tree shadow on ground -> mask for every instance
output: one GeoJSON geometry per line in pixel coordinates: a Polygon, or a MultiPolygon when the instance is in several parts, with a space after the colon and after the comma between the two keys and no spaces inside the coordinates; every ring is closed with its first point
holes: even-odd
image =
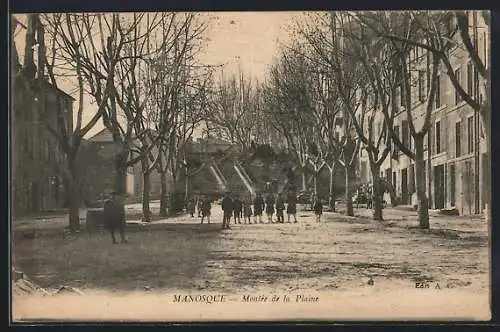
{"type": "Polygon", "coordinates": [[[42,287],[52,288],[64,285],[87,289],[101,289],[111,291],[125,291],[147,288],[193,288],[193,283],[200,271],[205,265],[210,250],[219,243],[220,225],[181,224],[158,230],[135,230],[127,233],[129,243],[113,245],[109,234],[101,232],[88,236],[82,235],[70,240],[65,240],[59,237],[37,237],[33,239],[19,239],[13,243],[13,262],[18,269],[26,273],[33,280],[42,287]]]}

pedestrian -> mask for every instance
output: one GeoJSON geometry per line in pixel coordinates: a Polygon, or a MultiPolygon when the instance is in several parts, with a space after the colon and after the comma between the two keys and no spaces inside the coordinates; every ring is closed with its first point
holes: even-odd
{"type": "Polygon", "coordinates": [[[251,204],[251,200],[252,199],[248,198],[246,199],[245,199],[243,207],[244,219],[244,223],[246,224],[248,220],[248,224],[251,224],[251,219],[252,211],[251,204]]]}
{"type": "Polygon", "coordinates": [[[313,206],[314,214],[315,212],[317,222],[321,222],[320,221],[323,211],[323,207],[322,202],[320,198],[316,196],[315,202],[314,202],[313,206]]]}
{"type": "Polygon", "coordinates": [[[195,209],[195,202],[193,198],[190,198],[188,202],[187,207],[188,212],[192,218],[194,217],[195,209]]]}
{"type": "Polygon", "coordinates": [[[121,243],[127,243],[125,236],[125,212],[124,207],[121,201],[116,192],[111,192],[110,195],[111,195],[110,199],[106,200],[103,211],[104,223],[104,227],[110,232],[112,239],[112,243],[115,244],[117,243],[115,236],[115,231],[118,230],[120,234],[121,239],[121,243]]]}
{"type": "Polygon", "coordinates": [[[267,196],[266,203],[266,214],[268,218],[268,223],[272,223],[273,222],[272,218],[274,213],[274,206],[275,202],[274,195],[270,194],[267,196]]]}
{"type": "Polygon", "coordinates": [[[373,193],[374,195],[373,187],[370,185],[367,190],[366,196],[367,202],[367,209],[372,209],[373,205],[373,193]]]}
{"type": "Polygon", "coordinates": [[[262,224],[262,213],[264,209],[264,201],[260,193],[257,193],[255,198],[253,202],[254,216],[254,222],[257,223],[257,216],[260,224],[261,222],[262,224]]]}
{"type": "Polygon", "coordinates": [[[287,199],[287,220],[289,224],[290,222],[290,216],[293,215],[294,219],[294,223],[297,223],[296,214],[296,210],[297,198],[295,192],[290,192],[287,199]]]}
{"type": "Polygon", "coordinates": [[[284,216],[283,212],[285,208],[284,198],[283,197],[281,193],[279,193],[277,198],[276,201],[276,208],[277,222],[280,223],[284,223],[284,216]]]}
{"type": "Polygon", "coordinates": [[[225,197],[223,198],[221,202],[221,206],[223,211],[223,216],[222,229],[230,229],[229,225],[233,210],[233,202],[230,196],[230,193],[226,193],[225,197]]]}
{"type": "Polygon", "coordinates": [[[241,218],[243,206],[242,200],[241,202],[237,195],[233,201],[233,209],[234,221],[235,225],[236,223],[241,224],[241,218]]]}
{"type": "Polygon", "coordinates": [[[204,200],[202,196],[199,196],[198,198],[197,205],[198,213],[198,217],[201,217],[204,203],[204,200]]]}
{"type": "Polygon", "coordinates": [[[207,217],[208,224],[210,224],[211,208],[211,202],[207,196],[204,200],[201,200],[201,220],[201,224],[203,224],[204,218],[207,217]]]}
{"type": "Polygon", "coordinates": [[[315,195],[313,191],[310,196],[310,202],[309,200],[310,205],[310,209],[311,211],[313,210],[313,206],[315,201],[315,195]]]}

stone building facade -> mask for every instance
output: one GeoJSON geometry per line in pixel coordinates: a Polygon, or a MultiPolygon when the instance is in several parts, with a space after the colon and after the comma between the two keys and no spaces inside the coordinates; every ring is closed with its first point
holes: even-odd
{"type": "MultiPolygon", "coordinates": [[[[486,174],[491,171],[487,166],[489,156],[486,149],[484,134],[480,118],[468,104],[461,99],[445,70],[443,65],[439,71],[439,79],[436,98],[431,117],[430,137],[424,138],[424,157],[426,164],[425,180],[427,194],[431,196],[431,209],[456,208],[461,215],[465,215],[482,213],[485,207],[485,195],[490,195],[482,190],[486,174]]],[[[416,190],[414,161],[393,146],[393,151],[381,167],[381,176],[392,183],[402,204],[412,204],[411,197],[416,190]]],[[[467,51],[463,46],[458,32],[455,39],[457,46],[449,51],[449,56],[455,75],[466,92],[475,99],[481,101],[484,95],[484,85],[476,71],[467,51]]],[[[413,108],[412,113],[416,129],[420,129],[423,123],[425,114],[425,104],[420,96],[427,94],[428,86],[425,79],[429,74],[426,60],[427,54],[421,49],[415,49],[412,54],[413,62],[411,96],[413,108]]],[[[478,53],[483,62],[488,66],[490,59],[489,51],[490,39],[489,29],[479,14],[474,18],[472,12],[470,18],[471,35],[476,44],[478,53]]],[[[393,127],[404,144],[414,151],[414,143],[409,130],[406,111],[402,105],[396,116],[393,127]]],[[[371,182],[371,175],[367,151],[360,150],[360,181],[366,183],[371,182]]],[[[378,114],[374,130],[381,130],[384,115],[378,114]]],[[[400,103],[401,94],[399,89],[398,98],[400,103]]],[[[449,24],[454,24],[453,19],[449,24]]]]}
{"type": "MultiPolygon", "coordinates": [[[[65,179],[66,160],[59,144],[54,137],[47,129],[47,125],[56,130],[60,124],[57,120],[58,108],[62,108],[65,119],[65,125],[69,128],[73,128],[73,98],[62,90],[58,89],[47,82],[37,82],[41,90],[34,103],[23,103],[13,98],[11,121],[12,181],[12,207],[15,214],[34,213],[62,208],[66,206],[65,179]]],[[[16,86],[13,93],[19,93],[20,86],[16,86]]]]}

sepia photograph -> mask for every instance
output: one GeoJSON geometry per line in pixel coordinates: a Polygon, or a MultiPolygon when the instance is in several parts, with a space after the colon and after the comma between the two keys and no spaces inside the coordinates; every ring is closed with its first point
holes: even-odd
{"type": "Polygon", "coordinates": [[[10,167],[11,321],[15,323],[58,322],[389,321],[483,321],[491,319],[491,160],[490,12],[477,10],[366,11],[340,11],[28,13],[10,15],[10,167]]]}

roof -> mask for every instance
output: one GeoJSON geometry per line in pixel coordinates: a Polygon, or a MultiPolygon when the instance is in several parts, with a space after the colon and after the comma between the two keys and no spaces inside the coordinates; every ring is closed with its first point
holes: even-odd
{"type": "Polygon", "coordinates": [[[96,134],[88,139],[89,141],[105,143],[113,142],[113,137],[111,131],[108,130],[110,129],[104,128],[96,134]]]}
{"type": "Polygon", "coordinates": [[[46,80],[45,79],[41,81],[45,86],[45,87],[56,91],[61,95],[65,96],[67,98],[73,100],[71,101],[75,101],[75,98],[70,95],[64,91],[55,86],[46,80]]]}

